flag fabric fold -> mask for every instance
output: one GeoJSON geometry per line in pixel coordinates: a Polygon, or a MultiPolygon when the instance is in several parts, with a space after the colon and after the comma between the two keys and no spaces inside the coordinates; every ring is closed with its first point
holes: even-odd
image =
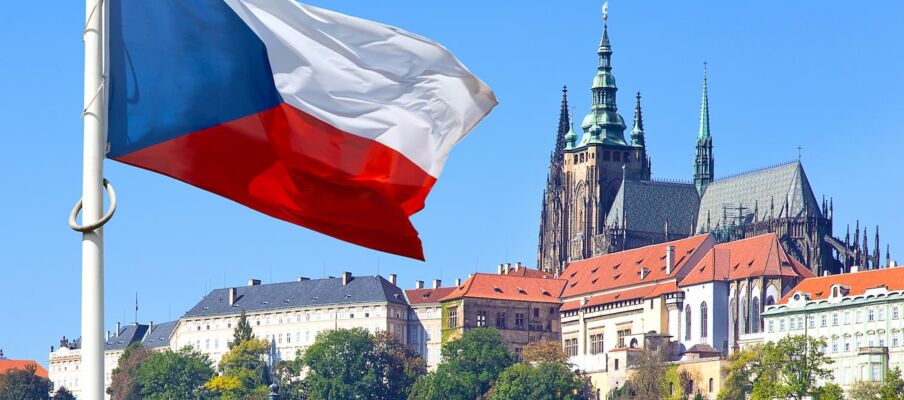
{"type": "Polygon", "coordinates": [[[408,217],[421,209],[451,150],[497,104],[492,91],[441,45],[397,28],[286,0],[113,0],[110,5],[108,158],[163,174],[231,199],[260,212],[358,245],[423,260],[422,243],[408,217]]]}

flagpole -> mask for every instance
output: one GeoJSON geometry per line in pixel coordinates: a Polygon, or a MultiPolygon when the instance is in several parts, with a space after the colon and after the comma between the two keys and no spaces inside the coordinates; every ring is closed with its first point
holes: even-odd
{"type": "MultiPolygon", "coordinates": [[[[103,18],[105,13],[103,0],[86,0],[86,23],[83,38],[85,49],[84,90],[84,108],[83,119],[84,137],[83,152],[82,221],[86,225],[100,221],[103,211],[103,164],[105,143],[104,126],[106,107],[103,71],[103,18]]],[[[104,301],[103,249],[103,227],[83,232],[82,247],[81,360],[81,392],[78,398],[86,400],[104,400],[104,346],[103,327],[104,301]]]]}

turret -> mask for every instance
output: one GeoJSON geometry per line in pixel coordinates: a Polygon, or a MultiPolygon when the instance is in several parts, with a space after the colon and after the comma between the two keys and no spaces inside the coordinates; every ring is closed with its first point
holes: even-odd
{"type": "Polygon", "coordinates": [[[611,65],[612,48],[608,37],[607,22],[608,16],[604,9],[604,31],[597,51],[598,59],[598,68],[591,87],[592,97],[591,109],[581,124],[584,134],[581,145],[589,143],[601,143],[627,145],[624,136],[626,126],[623,119],[617,112],[616,98],[617,88],[611,65]]]}
{"type": "Polygon", "coordinates": [[[706,65],[704,62],[704,74],[700,118],[696,146],[696,151],[694,181],[696,187],[699,194],[702,195],[708,185],[714,180],[714,160],[712,152],[712,141],[709,124],[708,91],[707,72],[706,65]]]}
{"type": "Polygon", "coordinates": [[[637,92],[636,97],[636,105],[635,110],[634,125],[631,134],[632,144],[633,146],[644,147],[645,145],[645,141],[643,123],[643,118],[641,106],[641,96],[640,92],[637,92]]]}

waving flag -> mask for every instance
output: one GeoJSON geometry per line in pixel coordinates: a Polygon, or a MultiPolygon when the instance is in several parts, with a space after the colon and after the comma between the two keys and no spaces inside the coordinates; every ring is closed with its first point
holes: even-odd
{"type": "Polygon", "coordinates": [[[157,172],[225,197],[266,214],[359,245],[423,260],[422,244],[408,217],[421,209],[451,150],[497,104],[492,92],[445,48],[430,40],[393,27],[285,0],[112,0],[109,13],[109,77],[108,158],[157,172]]]}

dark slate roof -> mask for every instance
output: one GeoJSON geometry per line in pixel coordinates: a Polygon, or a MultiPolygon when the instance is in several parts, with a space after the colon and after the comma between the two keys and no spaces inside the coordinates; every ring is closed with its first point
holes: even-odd
{"type": "Polygon", "coordinates": [[[407,304],[401,289],[379,276],[354,276],[348,284],[343,287],[341,278],[331,278],[307,280],[302,281],[237,287],[236,304],[229,306],[229,288],[213,290],[185,314],[185,317],[197,317],[230,314],[234,314],[241,311],[252,312],[290,308],[363,303],[368,302],[383,302],[407,304]]]}
{"type": "Polygon", "coordinates": [[[146,335],[143,342],[143,345],[148,348],[169,347],[169,339],[178,321],[171,321],[153,325],[152,329],[146,335]]]}
{"type": "Polygon", "coordinates": [[[143,340],[148,328],[148,325],[140,324],[130,324],[120,328],[119,332],[115,333],[113,337],[106,341],[104,345],[105,351],[112,350],[120,350],[124,349],[134,342],[143,340]]]}
{"type": "Polygon", "coordinates": [[[691,226],[694,226],[699,204],[699,197],[694,184],[657,181],[648,181],[626,180],[622,185],[614,200],[606,221],[607,226],[620,225],[623,218],[627,218],[627,230],[632,231],[638,231],[658,233],[664,233],[666,219],[668,222],[670,234],[691,235],[691,226]]]}
{"type": "Polygon", "coordinates": [[[774,200],[774,218],[795,217],[818,213],[819,207],[800,161],[794,161],[776,166],[717,180],[708,185],[701,199],[699,212],[697,218],[697,230],[705,229],[709,212],[710,228],[726,224],[723,220],[727,215],[729,224],[736,223],[739,218],[739,208],[744,207],[740,219],[746,222],[752,222],[754,209],[758,209],[759,220],[770,219],[770,207],[774,200]]]}

